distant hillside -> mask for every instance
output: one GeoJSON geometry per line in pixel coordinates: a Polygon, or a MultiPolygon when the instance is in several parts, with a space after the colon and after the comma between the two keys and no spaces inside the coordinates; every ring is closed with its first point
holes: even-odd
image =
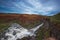
{"type": "Polygon", "coordinates": [[[51,21],[58,23],[60,23],[60,13],[59,13],[55,15],[50,17],[51,21]]]}
{"type": "Polygon", "coordinates": [[[60,13],[57,14],[53,16],[56,20],[60,20],[60,13]]]}
{"type": "Polygon", "coordinates": [[[54,23],[60,24],[60,13],[50,17],[46,16],[38,15],[31,14],[33,15],[26,14],[22,14],[10,13],[12,14],[8,13],[4,14],[6,13],[0,13],[0,23],[3,23],[14,22],[20,23],[22,25],[23,24],[24,25],[33,24],[35,21],[35,23],[39,23],[41,20],[45,20],[49,18],[50,21],[54,23]]]}
{"type": "Polygon", "coordinates": [[[25,14],[15,14],[17,13],[13,14],[8,13],[10,14],[5,13],[7,14],[3,13],[3,15],[1,12],[0,17],[0,28],[1,30],[0,31],[8,28],[9,24],[14,23],[18,23],[22,25],[24,27],[31,28],[41,23],[41,20],[44,20],[48,17],[44,16],[46,17],[39,15],[35,15],[31,14],[33,15],[25,14]]]}
{"type": "Polygon", "coordinates": [[[27,21],[32,22],[38,20],[39,21],[43,19],[48,18],[43,16],[38,15],[34,15],[22,14],[0,14],[0,20],[3,20],[4,22],[4,20],[9,22],[10,21],[14,20],[18,20],[25,23],[25,22],[29,22],[27,21]]]}

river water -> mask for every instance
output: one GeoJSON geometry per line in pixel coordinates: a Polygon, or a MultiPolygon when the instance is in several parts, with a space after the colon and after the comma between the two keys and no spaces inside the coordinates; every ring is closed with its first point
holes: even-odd
{"type": "Polygon", "coordinates": [[[21,39],[25,37],[31,36],[35,36],[37,34],[34,33],[39,27],[43,25],[44,24],[39,25],[35,28],[33,28],[29,30],[25,28],[24,28],[20,25],[16,23],[15,23],[11,24],[11,26],[1,35],[3,35],[0,39],[3,40],[14,40],[21,39]]]}

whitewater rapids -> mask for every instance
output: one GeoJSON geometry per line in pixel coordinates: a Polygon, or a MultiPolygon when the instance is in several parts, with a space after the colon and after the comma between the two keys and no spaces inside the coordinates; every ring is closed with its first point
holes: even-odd
{"type": "Polygon", "coordinates": [[[36,36],[35,31],[43,25],[43,23],[38,26],[35,28],[33,28],[29,30],[25,28],[24,28],[20,25],[16,23],[13,23],[8,29],[5,33],[4,35],[6,35],[2,38],[0,39],[3,40],[13,40],[22,39],[24,37],[32,36],[36,36]]]}

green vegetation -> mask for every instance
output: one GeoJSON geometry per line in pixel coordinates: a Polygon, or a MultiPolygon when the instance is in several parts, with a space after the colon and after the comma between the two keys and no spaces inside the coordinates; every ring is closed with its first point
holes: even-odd
{"type": "Polygon", "coordinates": [[[2,32],[6,30],[9,26],[7,23],[0,23],[0,32],[2,32]]]}
{"type": "Polygon", "coordinates": [[[13,20],[9,22],[4,19],[5,20],[1,19],[0,20],[0,33],[6,31],[4,30],[8,29],[9,26],[10,28],[11,23],[19,23],[15,20],[13,20]]]}
{"type": "Polygon", "coordinates": [[[55,15],[50,17],[50,19],[51,21],[56,23],[60,23],[60,13],[59,13],[55,15]]]}

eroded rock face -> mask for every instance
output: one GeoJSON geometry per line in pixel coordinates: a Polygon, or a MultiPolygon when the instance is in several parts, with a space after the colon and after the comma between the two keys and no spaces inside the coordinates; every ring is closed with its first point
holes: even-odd
{"type": "Polygon", "coordinates": [[[60,40],[60,31],[53,27],[53,28],[50,32],[50,36],[53,37],[58,38],[56,39],[60,40]]]}

